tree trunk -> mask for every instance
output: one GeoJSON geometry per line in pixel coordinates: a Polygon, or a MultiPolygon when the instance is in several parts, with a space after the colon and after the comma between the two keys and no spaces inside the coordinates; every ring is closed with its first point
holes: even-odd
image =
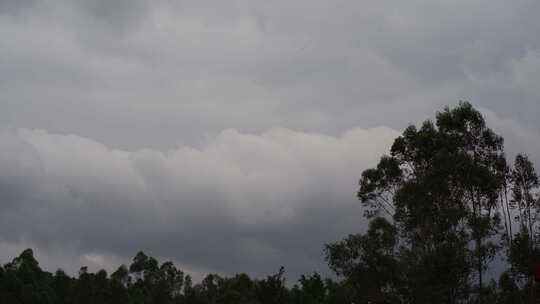
{"type": "Polygon", "coordinates": [[[483,303],[483,275],[482,262],[483,260],[481,252],[481,239],[477,237],[476,243],[478,258],[477,268],[478,274],[478,303],[483,303]]]}
{"type": "Polygon", "coordinates": [[[508,197],[508,192],[506,183],[505,181],[504,189],[505,203],[507,211],[509,224],[510,236],[510,242],[512,242],[513,235],[512,226],[512,222],[510,212],[508,197]]]}

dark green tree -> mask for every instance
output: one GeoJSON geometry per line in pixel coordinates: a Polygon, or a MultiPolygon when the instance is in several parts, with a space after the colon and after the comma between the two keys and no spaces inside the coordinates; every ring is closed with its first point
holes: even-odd
{"type": "Polygon", "coordinates": [[[505,183],[505,169],[501,164],[505,163],[505,157],[502,138],[487,127],[482,115],[468,103],[461,103],[458,107],[451,109],[447,108],[437,115],[437,126],[446,143],[446,147],[451,149],[453,158],[455,170],[451,176],[457,176],[456,185],[461,193],[460,199],[467,207],[467,222],[471,239],[476,244],[471,256],[475,264],[478,294],[478,302],[483,303],[482,296],[483,290],[483,274],[487,267],[494,257],[498,248],[493,239],[498,233],[500,229],[500,217],[497,211],[499,194],[505,183]]]}
{"type": "Polygon", "coordinates": [[[295,285],[291,291],[291,295],[295,304],[322,304],[327,302],[327,287],[324,280],[322,278],[318,273],[314,272],[312,275],[308,276],[302,275],[298,281],[299,285],[295,285]]]}
{"type": "Polygon", "coordinates": [[[336,243],[326,245],[326,258],[330,267],[339,276],[346,278],[348,284],[353,286],[355,294],[355,301],[360,303],[370,301],[375,301],[387,298],[394,299],[398,297],[398,290],[400,285],[401,275],[399,272],[400,266],[398,265],[397,254],[398,237],[396,228],[385,219],[380,217],[371,220],[368,232],[364,235],[351,235],[344,240],[336,243]]]}
{"type": "Polygon", "coordinates": [[[514,272],[523,278],[532,279],[532,266],[540,258],[537,237],[537,225],[540,208],[539,207],[540,203],[538,195],[539,191],[540,183],[534,167],[526,155],[518,154],[516,157],[513,170],[511,172],[511,180],[512,186],[511,191],[512,197],[511,202],[512,206],[517,212],[515,218],[519,226],[519,230],[512,240],[509,252],[509,260],[514,272]]]}
{"type": "Polygon", "coordinates": [[[282,266],[278,272],[278,273],[269,276],[268,275],[266,279],[258,281],[256,287],[257,292],[257,296],[259,303],[264,304],[281,304],[285,303],[288,299],[288,292],[285,285],[285,276],[284,278],[285,271],[282,266]]]}
{"type": "Polygon", "coordinates": [[[419,128],[411,125],[394,141],[389,156],[383,156],[377,166],[362,173],[358,197],[366,207],[367,218],[382,215],[393,221],[399,240],[398,261],[395,270],[404,276],[403,285],[399,286],[401,301],[412,303],[459,303],[471,298],[471,281],[476,278],[477,302],[483,302],[484,282],[484,272],[499,248],[494,238],[500,230],[499,199],[506,181],[506,171],[503,139],[487,127],[481,114],[468,103],[463,102],[453,109],[448,108],[437,114],[435,122],[425,121],[419,128]]]}
{"type": "Polygon", "coordinates": [[[26,249],[16,258],[12,262],[5,265],[4,269],[4,279],[7,283],[3,289],[7,289],[8,299],[14,303],[20,303],[27,304],[34,303],[38,304],[45,303],[54,303],[55,299],[53,290],[51,288],[52,274],[43,271],[39,266],[39,263],[34,257],[32,249],[26,249]]]}

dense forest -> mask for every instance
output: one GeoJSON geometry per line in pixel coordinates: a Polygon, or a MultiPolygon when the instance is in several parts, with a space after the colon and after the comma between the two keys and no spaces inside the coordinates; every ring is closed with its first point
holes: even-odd
{"type": "Polygon", "coordinates": [[[540,249],[538,229],[540,208],[540,181],[533,164],[525,154],[517,154],[510,159],[505,153],[503,138],[488,128],[482,114],[465,101],[453,108],[446,108],[437,114],[434,120],[428,120],[417,126],[411,125],[394,142],[388,154],[381,157],[377,166],[361,173],[357,197],[365,208],[364,217],[369,226],[364,233],[352,234],[341,240],[324,246],[326,260],[337,279],[324,279],[317,273],[301,276],[295,284],[286,284],[284,268],[265,278],[251,278],[246,273],[228,277],[210,273],[198,284],[171,262],[162,262],[139,251],[129,266],[123,265],[109,275],[104,269],[92,274],[83,266],[75,278],[60,270],[52,274],[41,269],[30,248],[0,268],[0,303],[142,303],[223,303],[248,304],[293,303],[297,304],[366,303],[536,303],[540,297],[534,274],[540,258],[540,249]]]}

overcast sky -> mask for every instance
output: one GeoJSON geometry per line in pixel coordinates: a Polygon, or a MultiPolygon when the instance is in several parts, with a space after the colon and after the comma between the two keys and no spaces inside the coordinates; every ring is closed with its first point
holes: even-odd
{"type": "Polygon", "coordinates": [[[4,263],[27,247],[33,247],[43,266],[50,270],[60,267],[74,274],[81,265],[109,270],[129,260],[139,249],[162,259],[170,259],[199,279],[202,273],[215,272],[225,274],[244,272],[257,276],[272,273],[285,266],[291,279],[315,270],[328,274],[322,251],[324,244],[364,230],[361,205],[354,196],[361,171],[376,164],[380,155],[387,152],[393,139],[408,125],[431,117],[446,105],[456,105],[459,100],[469,100],[484,113],[490,126],[505,137],[509,153],[525,152],[540,164],[540,18],[539,0],[366,1],[340,0],[265,1],[261,0],[206,1],[154,0],[0,0],[0,263],[4,263]]]}

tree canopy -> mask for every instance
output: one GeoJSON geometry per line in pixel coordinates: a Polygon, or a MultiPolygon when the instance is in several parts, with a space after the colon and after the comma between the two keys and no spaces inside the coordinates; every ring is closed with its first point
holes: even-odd
{"type": "Polygon", "coordinates": [[[469,102],[461,102],[458,107],[445,109],[437,114],[435,121],[427,120],[418,127],[411,124],[394,142],[389,154],[382,156],[376,167],[364,171],[360,178],[358,196],[366,208],[365,217],[371,221],[366,234],[348,236],[344,241],[326,245],[327,261],[339,276],[358,286],[361,294],[373,294],[372,299],[384,298],[393,303],[488,303],[499,297],[498,293],[512,293],[514,302],[519,299],[530,301],[536,297],[532,277],[532,268],[539,262],[537,221],[539,200],[538,196],[539,182],[533,165],[525,155],[517,154],[513,168],[507,164],[503,138],[489,129],[481,114],[469,102]],[[486,271],[498,256],[498,263],[509,266],[497,284],[493,277],[486,278],[486,271]]]}

